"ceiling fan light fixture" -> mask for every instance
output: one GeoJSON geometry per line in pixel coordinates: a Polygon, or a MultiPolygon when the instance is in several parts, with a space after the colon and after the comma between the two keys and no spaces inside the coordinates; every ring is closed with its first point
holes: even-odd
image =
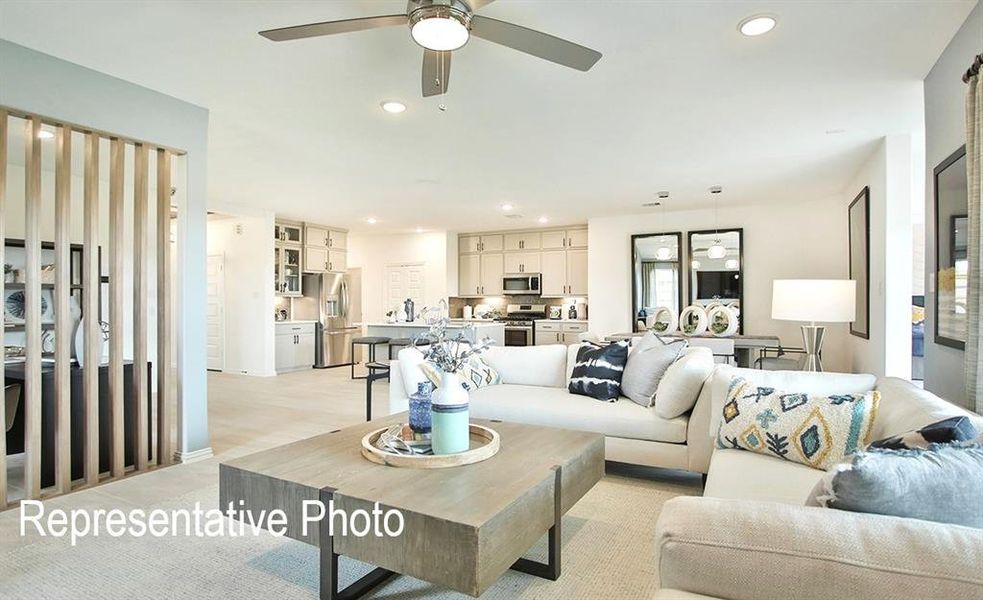
{"type": "Polygon", "coordinates": [[[435,51],[452,51],[461,48],[468,42],[470,35],[470,16],[465,12],[449,6],[427,6],[414,11],[410,16],[411,35],[416,43],[424,48],[435,51]]]}

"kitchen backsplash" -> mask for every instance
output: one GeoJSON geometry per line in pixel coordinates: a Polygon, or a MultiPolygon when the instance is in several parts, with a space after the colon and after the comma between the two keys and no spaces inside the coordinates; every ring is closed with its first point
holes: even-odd
{"type": "MultiPolygon", "coordinates": [[[[584,298],[545,298],[535,295],[515,295],[506,297],[501,296],[482,298],[471,298],[449,297],[449,318],[462,318],[464,305],[475,307],[479,304],[488,304],[497,313],[504,315],[507,304],[540,304],[549,306],[563,306],[563,318],[567,317],[567,309],[572,301],[584,302],[584,298]]],[[[578,314],[578,318],[585,319],[586,315],[578,314]]]]}

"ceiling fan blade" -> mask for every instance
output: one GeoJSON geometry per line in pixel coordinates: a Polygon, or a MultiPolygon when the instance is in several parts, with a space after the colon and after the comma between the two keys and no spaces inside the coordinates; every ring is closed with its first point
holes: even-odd
{"type": "Polygon", "coordinates": [[[486,17],[474,15],[471,22],[471,34],[478,37],[581,71],[587,71],[603,56],[600,52],[548,34],[510,23],[486,17]]]}
{"type": "Polygon", "coordinates": [[[487,5],[493,2],[495,0],[462,0],[471,7],[472,13],[487,5]]]}
{"type": "Polygon", "coordinates": [[[399,14],[332,21],[287,27],[261,31],[259,34],[273,41],[285,41],[372,29],[407,24],[409,18],[404,14],[399,14]]]}
{"type": "Polygon", "coordinates": [[[441,94],[446,92],[448,88],[452,53],[448,51],[440,52],[441,51],[424,50],[422,73],[422,87],[423,97],[428,97],[441,94]]]}

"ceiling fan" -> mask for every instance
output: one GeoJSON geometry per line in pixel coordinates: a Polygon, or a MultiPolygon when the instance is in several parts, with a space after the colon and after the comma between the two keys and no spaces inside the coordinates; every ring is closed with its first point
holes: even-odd
{"type": "Polygon", "coordinates": [[[445,93],[448,89],[451,52],[464,46],[472,35],[559,64],[582,71],[588,71],[602,56],[600,52],[551,35],[514,24],[478,15],[474,12],[495,0],[408,0],[406,14],[387,15],[307,24],[261,31],[260,35],[277,42],[401,25],[409,25],[412,37],[424,50],[422,74],[422,89],[424,97],[445,93]]]}

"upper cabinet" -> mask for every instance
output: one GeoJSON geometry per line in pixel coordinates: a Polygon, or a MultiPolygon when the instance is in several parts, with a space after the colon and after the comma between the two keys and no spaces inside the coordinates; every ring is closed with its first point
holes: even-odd
{"type": "Polygon", "coordinates": [[[284,221],[276,221],[274,229],[274,234],[275,240],[281,243],[286,244],[303,245],[303,224],[284,221]]]}
{"type": "Polygon", "coordinates": [[[504,250],[511,251],[537,250],[541,249],[542,240],[541,233],[537,232],[527,232],[509,233],[504,235],[504,250]]]}
{"type": "Polygon", "coordinates": [[[469,254],[489,252],[502,252],[504,247],[503,234],[494,234],[492,235],[468,235],[459,237],[459,252],[463,254],[469,254]]]}
{"type": "Polygon", "coordinates": [[[329,230],[327,242],[328,247],[334,250],[338,250],[343,251],[347,250],[347,232],[340,230],[329,230]]]}
{"type": "Polygon", "coordinates": [[[486,234],[463,234],[459,236],[459,295],[463,297],[497,296],[502,294],[502,279],[505,274],[542,273],[541,292],[542,297],[587,296],[587,230],[584,226],[566,229],[517,231],[486,234]]]}
{"type": "Polygon", "coordinates": [[[343,230],[315,224],[305,224],[304,271],[308,273],[343,272],[347,269],[347,233],[343,230]]]}
{"type": "Polygon", "coordinates": [[[311,246],[328,247],[328,236],[329,232],[327,228],[307,224],[305,227],[305,245],[311,246]]]}

